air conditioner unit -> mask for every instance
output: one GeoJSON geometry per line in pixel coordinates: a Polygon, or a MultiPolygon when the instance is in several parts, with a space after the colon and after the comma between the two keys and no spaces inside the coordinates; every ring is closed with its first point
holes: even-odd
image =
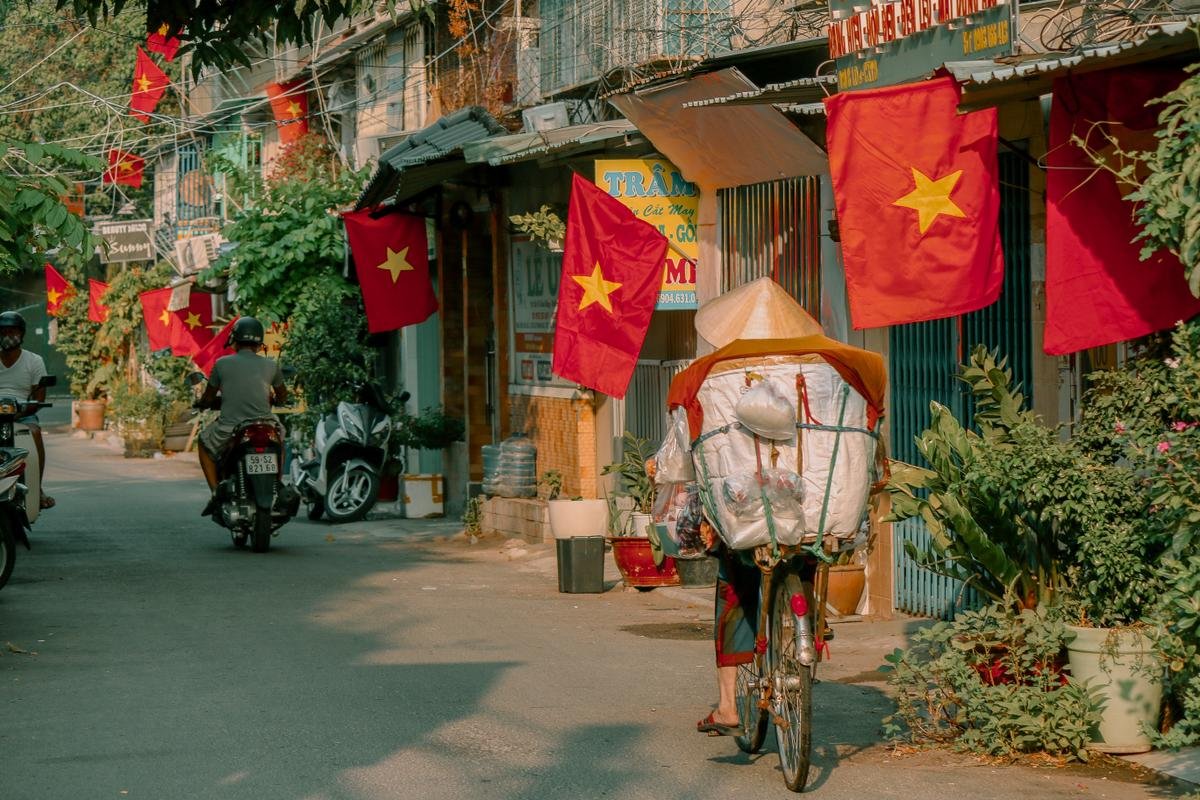
{"type": "Polygon", "coordinates": [[[523,128],[527,133],[548,131],[568,126],[570,123],[568,109],[564,102],[556,102],[522,110],[523,128]]]}
{"type": "Polygon", "coordinates": [[[197,273],[208,267],[217,257],[221,238],[219,234],[206,234],[178,240],[175,244],[175,265],[178,272],[185,276],[197,273]]]}

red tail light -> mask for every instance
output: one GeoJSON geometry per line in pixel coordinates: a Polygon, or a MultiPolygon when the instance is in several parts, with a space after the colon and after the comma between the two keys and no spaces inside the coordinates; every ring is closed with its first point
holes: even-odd
{"type": "Polygon", "coordinates": [[[272,444],[278,444],[280,440],[278,432],[275,427],[267,425],[251,425],[242,430],[242,440],[256,447],[265,447],[272,444]]]}

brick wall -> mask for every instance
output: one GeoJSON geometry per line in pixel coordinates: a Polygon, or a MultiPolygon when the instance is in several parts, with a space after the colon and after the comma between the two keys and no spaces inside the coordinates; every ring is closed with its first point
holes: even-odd
{"type": "Polygon", "coordinates": [[[580,496],[589,499],[597,498],[596,437],[595,415],[590,397],[574,399],[512,395],[511,399],[512,431],[523,431],[532,439],[537,449],[537,470],[538,476],[549,470],[558,470],[564,476],[563,495],[570,497],[580,496]]]}

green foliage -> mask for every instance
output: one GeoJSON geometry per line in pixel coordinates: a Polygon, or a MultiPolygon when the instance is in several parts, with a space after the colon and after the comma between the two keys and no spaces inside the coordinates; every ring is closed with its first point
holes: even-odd
{"type": "Polygon", "coordinates": [[[442,409],[430,407],[416,415],[398,414],[396,429],[396,443],[400,446],[424,450],[442,450],[454,443],[462,440],[465,433],[465,424],[462,418],[445,414],[442,409]]]}
{"type": "Polygon", "coordinates": [[[89,383],[103,361],[95,351],[95,341],[100,325],[88,319],[88,293],[76,292],[62,303],[58,316],[58,331],[54,349],[63,357],[70,374],[69,383],[70,392],[76,399],[95,399],[97,393],[89,390],[89,383]]]}
{"type": "Polygon", "coordinates": [[[884,721],[884,735],[919,745],[945,745],[960,751],[996,756],[1041,752],[1085,760],[1090,727],[1098,720],[1096,705],[1085,687],[1062,680],[1060,655],[1067,635],[1062,618],[1056,611],[1024,609],[1017,614],[1009,604],[996,603],[977,611],[962,613],[952,622],[935,624],[916,633],[908,650],[897,650],[886,658],[890,685],[894,691],[898,709],[884,721]]]}
{"type": "Polygon", "coordinates": [[[1176,725],[1158,742],[1162,746],[1173,747],[1200,744],[1200,554],[1193,554],[1185,561],[1168,561],[1164,564],[1162,579],[1167,588],[1161,599],[1158,616],[1162,622],[1157,639],[1159,648],[1168,666],[1166,687],[1176,725]]]}
{"type": "Polygon", "coordinates": [[[528,235],[531,240],[548,248],[551,242],[555,243],[561,248],[565,235],[566,226],[562,219],[547,205],[542,205],[537,212],[532,212],[522,215],[512,215],[508,218],[517,230],[528,235]]]}
{"type": "Polygon", "coordinates": [[[337,211],[355,201],[368,171],[345,169],[323,149],[306,145],[295,156],[287,155],[289,169],[272,177],[261,196],[236,215],[233,222],[222,231],[236,246],[201,277],[205,280],[223,276],[236,282],[238,310],[267,321],[296,320],[301,300],[317,291],[336,291],[333,286],[345,283],[341,277],[345,252],[345,230],[337,211]],[[285,284],[290,291],[280,291],[285,284]]]}
{"type": "Polygon", "coordinates": [[[647,469],[647,463],[655,454],[655,450],[648,440],[636,436],[627,430],[622,438],[623,450],[622,460],[604,467],[602,474],[616,474],[619,478],[618,494],[632,498],[636,512],[647,514],[652,513],[656,492],[656,487],[647,469]]]}
{"type": "Polygon", "coordinates": [[[170,400],[153,388],[144,386],[137,381],[118,380],[113,384],[108,405],[108,413],[115,423],[117,431],[128,440],[136,440],[145,443],[154,449],[160,448],[163,437],[166,417],[170,410],[170,400]]]}
{"type": "Polygon", "coordinates": [[[466,532],[471,535],[478,535],[482,529],[482,507],[486,498],[482,495],[477,495],[469,499],[467,503],[461,518],[466,532]]]}
{"type": "Polygon", "coordinates": [[[547,487],[547,500],[553,500],[558,499],[560,493],[563,485],[563,476],[561,472],[557,470],[549,470],[544,472],[539,480],[539,484],[543,485],[547,487]]]}

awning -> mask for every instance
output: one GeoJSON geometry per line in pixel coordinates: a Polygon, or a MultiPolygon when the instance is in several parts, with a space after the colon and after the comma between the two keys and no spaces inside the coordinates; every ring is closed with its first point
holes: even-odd
{"type": "Polygon", "coordinates": [[[507,133],[504,129],[481,107],[467,107],[444,117],[384,152],[378,167],[357,201],[356,210],[377,205],[389,199],[403,201],[454,178],[471,167],[461,156],[464,145],[507,133]]]}
{"type": "Polygon", "coordinates": [[[644,141],[633,124],[626,120],[617,120],[576,125],[535,133],[527,133],[495,137],[467,144],[463,149],[464,159],[469,163],[486,163],[492,166],[500,166],[529,160],[547,155],[568,155],[589,150],[599,145],[606,145],[615,140],[636,137],[638,142],[644,141]]]}
{"type": "Polygon", "coordinates": [[[1192,30],[1200,21],[1200,15],[1191,15],[1178,21],[1167,22],[1147,27],[1141,34],[1131,40],[1087,46],[1076,53],[1048,53],[1026,58],[952,62],[945,63],[945,69],[962,84],[961,109],[968,110],[998,105],[1009,102],[1035,99],[1052,91],[1054,80],[1070,72],[1087,72],[1195,53],[1198,47],[1192,30]]]}
{"type": "Polygon", "coordinates": [[[644,89],[611,98],[610,102],[629,118],[660,152],[680,168],[686,177],[707,190],[765,182],[785,178],[827,173],[828,165],[824,151],[779,111],[770,105],[693,107],[687,105],[696,101],[724,97],[758,88],[736,69],[729,68],[695,76],[663,86],[644,89]]]}

